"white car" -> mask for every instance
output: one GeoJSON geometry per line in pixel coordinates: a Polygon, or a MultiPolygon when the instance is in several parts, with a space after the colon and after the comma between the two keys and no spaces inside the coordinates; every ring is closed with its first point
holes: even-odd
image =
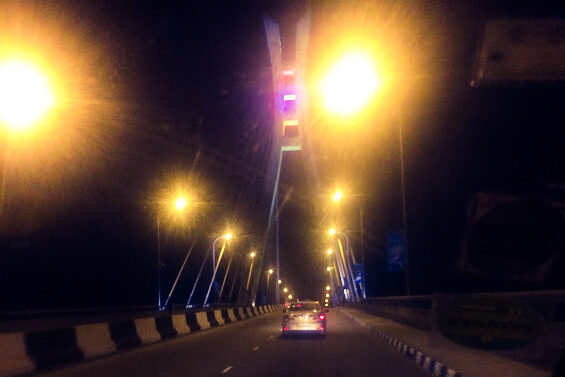
{"type": "Polygon", "coordinates": [[[291,334],[315,334],[325,336],[327,332],[326,310],[323,309],[319,302],[315,301],[299,301],[290,304],[285,310],[282,321],[282,328],[281,333],[283,336],[291,334]]]}

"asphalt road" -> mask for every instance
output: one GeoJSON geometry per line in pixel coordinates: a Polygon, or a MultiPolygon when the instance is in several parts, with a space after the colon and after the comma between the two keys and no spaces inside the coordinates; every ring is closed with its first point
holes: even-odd
{"type": "Polygon", "coordinates": [[[228,377],[243,376],[322,376],[326,377],[359,376],[431,376],[362,327],[353,323],[340,313],[338,309],[333,309],[328,315],[328,334],[325,338],[305,337],[279,338],[281,313],[271,314],[159,343],[123,352],[107,357],[66,367],[62,369],[41,373],[42,376],[106,376],[139,376],[224,376],[228,377]]]}

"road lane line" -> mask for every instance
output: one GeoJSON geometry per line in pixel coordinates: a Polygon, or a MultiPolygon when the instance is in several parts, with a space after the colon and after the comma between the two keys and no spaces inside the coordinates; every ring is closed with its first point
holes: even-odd
{"type": "Polygon", "coordinates": [[[253,348],[253,351],[256,351],[261,347],[257,346],[253,348]]]}
{"type": "Polygon", "coordinates": [[[233,366],[229,366],[227,367],[223,370],[222,370],[221,374],[225,374],[226,373],[233,368],[233,366]]]}

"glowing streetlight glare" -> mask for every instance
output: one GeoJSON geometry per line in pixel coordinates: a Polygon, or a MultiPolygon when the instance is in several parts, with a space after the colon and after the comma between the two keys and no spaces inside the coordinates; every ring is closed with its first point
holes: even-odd
{"type": "Polygon", "coordinates": [[[330,256],[333,252],[333,250],[332,249],[328,249],[327,252],[330,256]]]}
{"type": "Polygon", "coordinates": [[[337,232],[335,228],[331,228],[329,231],[329,235],[332,236],[337,232]]]}
{"type": "Polygon", "coordinates": [[[346,116],[351,115],[359,110],[367,103],[380,87],[380,80],[377,74],[375,65],[368,54],[360,52],[350,52],[343,55],[329,70],[321,84],[322,95],[324,100],[325,106],[328,111],[336,114],[346,116]]]}
{"type": "Polygon", "coordinates": [[[326,285],[326,290],[330,291],[329,290],[331,289],[329,285],[327,287],[326,285]]]}
{"type": "Polygon", "coordinates": [[[48,78],[35,66],[31,63],[19,60],[13,60],[0,63],[0,123],[4,123],[8,127],[14,130],[24,130],[30,127],[41,119],[55,104],[55,97],[49,84],[48,78]]]}
{"type": "Polygon", "coordinates": [[[282,282],[283,281],[279,279],[277,283],[280,285],[282,282]]]}
{"type": "Polygon", "coordinates": [[[333,196],[333,201],[335,202],[339,202],[342,198],[342,192],[338,190],[338,191],[335,192],[333,196]]]}
{"type": "Polygon", "coordinates": [[[288,298],[290,301],[293,297],[293,295],[291,294],[290,295],[289,293],[288,298]]]}
{"type": "Polygon", "coordinates": [[[225,234],[224,237],[226,240],[230,240],[232,237],[233,236],[232,233],[229,232],[225,234]]]}
{"type": "Polygon", "coordinates": [[[175,201],[175,207],[178,211],[182,211],[186,208],[187,204],[187,200],[183,197],[178,197],[175,201]]]}
{"type": "Polygon", "coordinates": [[[256,252],[252,251],[254,252],[252,252],[249,254],[251,258],[254,258],[256,256],[256,252]]]}
{"type": "Polygon", "coordinates": [[[325,302],[329,302],[329,301],[326,297],[325,302]]]}
{"type": "Polygon", "coordinates": [[[331,296],[330,295],[329,293],[326,293],[326,296],[327,298],[331,296]]]}
{"type": "Polygon", "coordinates": [[[332,268],[329,266],[327,268],[328,273],[329,272],[330,272],[332,268]]]}
{"type": "Polygon", "coordinates": [[[269,275],[270,274],[273,274],[274,270],[272,268],[268,270],[269,275]]]}
{"type": "Polygon", "coordinates": [[[288,292],[288,288],[286,286],[283,290],[284,293],[287,293],[288,292]]]}

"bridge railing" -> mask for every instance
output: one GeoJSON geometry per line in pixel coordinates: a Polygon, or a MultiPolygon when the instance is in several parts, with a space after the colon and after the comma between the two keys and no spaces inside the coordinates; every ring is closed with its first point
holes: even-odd
{"type": "Polygon", "coordinates": [[[455,320],[456,326],[447,331],[458,331],[460,335],[479,334],[490,324],[505,325],[520,322],[520,314],[513,318],[511,310],[522,309],[530,313],[530,318],[534,317],[538,319],[540,331],[534,341],[528,345],[510,350],[497,350],[495,354],[508,358],[549,368],[552,362],[565,348],[565,290],[537,291],[459,294],[440,293],[432,295],[420,296],[373,297],[347,305],[418,329],[428,331],[431,338],[446,335],[444,327],[442,331],[440,324],[455,320]],[[493,316],[473,309],[488,307],[488,303],[493,303],[493,316]],[[469,312],[460,309],[465,307],[469,308],[469,312]]]}

